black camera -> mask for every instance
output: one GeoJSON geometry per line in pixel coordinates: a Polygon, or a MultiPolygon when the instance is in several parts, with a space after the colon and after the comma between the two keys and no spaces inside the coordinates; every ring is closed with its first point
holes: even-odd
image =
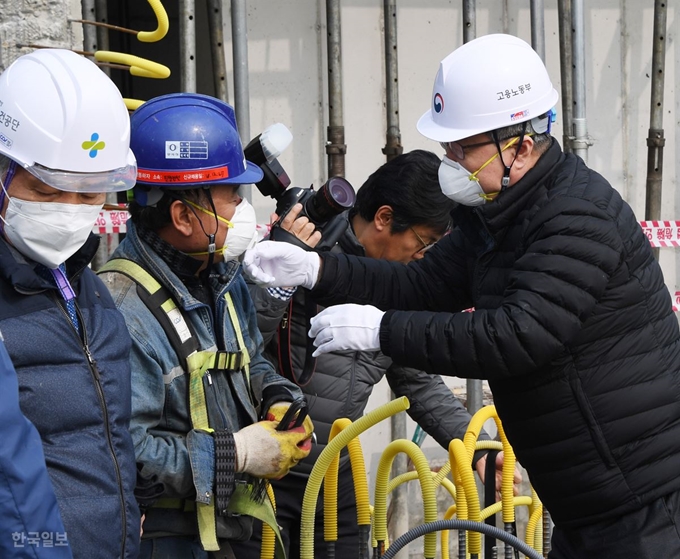
{"type": "Polygon", "coordinates": [[[269,238],[273,240],[290,242],[307,250],[312,249],[291,233],[281,228],[280,223],[296,203],[302,203],[301,216],[306,216],[322,235],[322,239],[314,250],[330,250],[338,241],[348,225],[345,211],[353,207],[356,197],[353,187],[347,180],[338,176],[332,177],[316,191],[312,188],[289,187],[291,181],[277,158],[292,140],[292,136],[284,124],[278,123],[271,126],[250,141],[244,150],[246,159],[258,165],[263,170],[264,178],[255,185],[263,195],[272,197],[277,201],[276,212],[279,217],[278,221],[272,225],[269,238]]]}

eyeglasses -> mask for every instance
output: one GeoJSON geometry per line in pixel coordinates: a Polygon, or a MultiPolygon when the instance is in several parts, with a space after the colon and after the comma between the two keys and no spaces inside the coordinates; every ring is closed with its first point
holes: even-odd
{"type": "Polygon", "coordinates": [[[465,149],[469,149],[483,146],[495,143],[492,139],[487,141],[464,145],[457,141],[447,142],[440,142],[440,145],[446,150],[451,152],[454,156],[456,160],[461,161],[465,159],[465,149]]]}
{"type": "Polygon", "coordinates": [[[437,242],[435,241],[428,243],[426,243],[418,233],[411,227],[409,227],[414,234],[418,240],[422,244],[421,248],[414,252],[414,255],[419,255],[423,254],[433,246],[437,242]]]}

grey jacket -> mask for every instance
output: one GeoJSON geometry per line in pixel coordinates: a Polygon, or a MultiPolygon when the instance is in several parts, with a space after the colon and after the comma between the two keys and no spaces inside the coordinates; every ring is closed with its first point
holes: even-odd
{"type": "MultiPolygon", "coordinates": [[[[439,376],[411,368],[395,366],[390,358],[379,351],[371,352],[339,352],[321,355],[317,360],[315,371],[310,382],[301,388],[307,399],[318,442],[309,455],[290,473],[309,474],[319,454],[327,444],[332,424],[336,419],[345,417],[355,421],[362,416],[374,386],[386,375],[389,385],[396,396],[407,396],[410,402],[409,415],[446,450],[452,438],[463,438],[470,416],[461,401],[455,397],[439,376]]],[[[299,287],[293,298],[292,313],[289,313],[289,302],[275,298],[265,289],[248,284],[258,312],[258,324],[263,335],[266,348],[265,355],[279,368],[277,327],[284,316],[291,322],[291,357],[295,371],[301,371],[304,363],[307,339],[307,323],[304,313],[304,300],[310,293],[299,287]]],[[[349,226],[333,252],[365,256],[364,249],[349,226]]],[[[341,466],[346,465],[349,456],[343,451],[341,466]]],[[[485,453],[481,452],[475,455],[475,462],[485,453]]],[[[486,434],[482,433],[481,439],[489,439],[486,434]]]]}

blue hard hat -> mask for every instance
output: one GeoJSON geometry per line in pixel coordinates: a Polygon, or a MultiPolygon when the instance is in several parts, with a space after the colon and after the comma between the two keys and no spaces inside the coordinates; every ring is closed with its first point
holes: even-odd
{"type": "Polygon", "coordinates": [[[130,119],[131,127],[130,147],[137,158],[138,170],[134,198],[146,206],[149,188],[168,189],[182,189],[201,188],[219,184],[246,184],[259,182],[264,176],[260,167],[246,160],[238,132],[233,108],[223,101],[206,95],[190,93],[175,93],[157,97],[146,102],[133,112],[130,119]]]}

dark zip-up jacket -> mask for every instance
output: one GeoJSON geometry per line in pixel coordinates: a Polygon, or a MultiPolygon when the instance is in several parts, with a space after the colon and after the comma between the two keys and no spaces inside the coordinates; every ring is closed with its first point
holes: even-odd
{"type": "MultiPolygon", "coordinates": [[[[409,415],[446,450],[452,438],[463,438],[471,417],[460,400],[456,398],[438,375],[431,375],[413,368],[396,366],[389,357],[379,351],[369,352],[337,352],[320,356],[317,360],[315,371],[310,382],[301,388],[308,402],[311,417],[314,423],[317,442],[312,451],[291,473],[309,474],[320,453],[327,444],[333,422],[339,418],[359,419],[363,414],[374,386],[385,376],[395,396],[407,396],[410,402],[409,415]]],[[[278,365],[278,341],[277,328],[290,303],[274,298],[264,289],[251,285],[250,290],[258,311],[258,324],[267,343],[267,357],[278,365]]],[[[306,350],[306,344],[311,342],[307,336],[308,327],[305,312],[305,299],[309,292],[300,288],[294,295],[292,316],[287,316],[291,330],[291,357],[296,371],[302,371],[306,350]]],[[[349,226],[332,252],[364,256],[364,249],[349,226]]],[[[340,464],[345,465],[349,458],[344,452],[340,464]]],[[[480,452],[475,455],[475,462],[485,453],[480,452]]],[[[489,439],[484,432],[479,439],[489,439]]]]}
{"type": "Polygon", "coordinates": [[[680,334],[662,272],[629,205],[607,181],[574,155],[564,154],[556,141],[522,179],[499,195],[495,201],[477,208],[462,208],[453,216],[457,228],[427,253],[425,258],[408,266],[338,255],[324,255],[321,280],[313,292],[318,301],[370,303],[387,311],[381,322],[381,349],[398,364],[464,377],[489,379],[500,418],[520,462],[528,471],[530,480],[558,525],[574,526],[615,518],[680,488],[680,334]],[[471,313],[457,312],[471,306],[477,310],[471,313]]]}
{"type": "Polygon", "coordinates": [[[21,412],[36,426],[41,438],[46,462],[74,558],[136,558],[138,554],[140,517],[134,494],[136,470],[133,446],[129,431],[131,393],[129,360],[130,340],[124,321],[103,284],[87,266],[97,249],[99,238],[91,234],[88,242],[66,262],[67,274],[75,293],[83,339],[77,333],[66,312],[57,288],[34,272],[35,263],[27,261],[0,238],[0,325],[7,349],[18,373],[21,412]]]}

